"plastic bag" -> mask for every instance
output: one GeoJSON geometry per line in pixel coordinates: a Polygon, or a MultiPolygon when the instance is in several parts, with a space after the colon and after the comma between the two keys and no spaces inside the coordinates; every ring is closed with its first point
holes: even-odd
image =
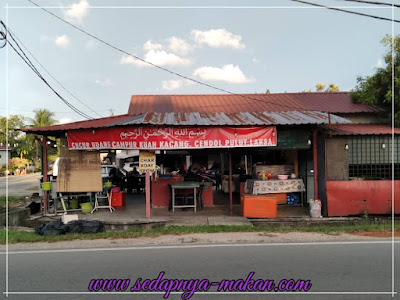
{"type": "Polygon", "coordinates": [[[321,218],[321,209],[322,205],[320,200],[316,199],[317,200],[310,200],[309,202],[310,212],[310,216],[313,218],[321,218]]]}
{"type": "Polygon", "coordinates": [[[64,234],[68,232],[68,226],[64,224],[63,224],[61,220],[56,220],[58,221],[53,221],[49,223],[40,225],[40,226],[35,229],[35,232],[39,234],[40,235],[47,236],[56,235],[60,235],[64,234]]]}

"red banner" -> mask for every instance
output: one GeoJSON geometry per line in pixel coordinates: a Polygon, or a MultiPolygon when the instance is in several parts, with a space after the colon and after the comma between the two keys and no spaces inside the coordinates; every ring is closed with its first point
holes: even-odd
{"type": "Polygon", "coordinates": [[[255,147],[276,146],[277,140],[276,127],[239,127],[235,128],[229,127],[120,127],[73,131],[68,132],[68,143],[69,149],[158,149],[162,150],[175,149],[202,148],[225,148],[248,147],[255,147]]]}

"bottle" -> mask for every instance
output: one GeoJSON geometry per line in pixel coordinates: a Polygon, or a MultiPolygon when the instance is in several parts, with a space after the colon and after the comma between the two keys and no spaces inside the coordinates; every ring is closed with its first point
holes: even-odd
{"type": "Polygon", "coordinates": [[[265,172],[263,172],[262,175],[262,180],[265,180],[265,172]]]}

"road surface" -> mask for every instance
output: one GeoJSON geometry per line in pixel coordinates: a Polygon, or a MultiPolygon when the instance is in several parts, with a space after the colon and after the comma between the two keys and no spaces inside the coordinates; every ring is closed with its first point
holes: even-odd
{"type": "MultiPolygon", "coordinates": [[[[392,275],[391,244],[389,239],[375,241],[363,241],[265,244],[196,245],[192,244],[173,246],[165,246],[117,248],[61,250],[15,251],[9,254],[9,292],[30,292],[26,294],[8,294],[10,299],[163,299],[163,294],[138,294],[130,291],[130,287],[124,294],[97,295],[88,291],[88,285],[91,279],[107,278],[112,279],[131,279],[131,284],[138,278],[156,279],[161,270],[165,272],[163,279],[207,279],[211,282],[226,279],[245,279],[250,272],[255,272],[253,279],[272,279],[276,282],[282,279],[296,279],[311,280],[312,286],[309,292],[302,295],[280,294],[269,291],[267,295],[245,294],[218,294],[215,288],[211,288],[206,294],[195,294],[189,299],[266,299],[271,296],[275,299],[397,299],[388,294],[375,294],[381,292],[392,292],[392,275]],[[365,293],[348,295],[338,294],[317,294],[320,292],[332,292],[365,293]],[[58,291],[65,294],[50,294],[58,291]]],[[[396,249],[395,268],[397,276],[395,289],[400,290],[400,254],[396,249]]],[[[0,255],[0,270],[5,270],[5,257],[4,252],[0,255]]],[[[181,299],[181,293],[170,295],[168,299],[181,299]]],[[[5,283],[5,272],[1,271],[0,280],[5,283]]],[[[399,247],[398,240],[394,246],[399,247]]]]}
{"type": "MultiPolygon", "coordinates": [[[[35,173],[33,174],[8,176],[8,192],[9,196],[29,196],[33,193],[38,191],[39,179],[42,175],[39,173],[35,173]],[[38,188],[35,191],[34,188],[38,188]]],[[[6,177],[0,177],[0,196],[6,196],[6,177]]]]}

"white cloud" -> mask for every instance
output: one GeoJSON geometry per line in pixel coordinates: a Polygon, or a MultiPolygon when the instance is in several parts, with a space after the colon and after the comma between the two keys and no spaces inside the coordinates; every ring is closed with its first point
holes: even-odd
{"type": "Polygon", "coordinates": [[[68,36],[64,34],[65,35],[59,36],[55,39],[55,43],[58,47],[66,49],[64,48],[67,48],[70,44],[70,40],[68,36]]]}
{"type": "Polygon", "coordinates": [[[188,54],[193,48],[193,46],[192,46],[184,40],[174,36],[168,39],[169,43],[169,44],[168,48],[172,51],[179,54],[184,55],[188,54]]]}
{"type": "Polygon", "coordinates": [[[252,58],[252,62],[255,63],[260,63],[260,60],[256,58],[252,58]]]}
{"type": "Polygon", "coordinates": [[[205,44],[211,47],[219,48],[222,47],[230,47],[234,49],[241,49],[245,48],[245,45],[241,43],[242,37],[239,35],[235,35],[225,29],[212,29],[207,31],[193,30],[191,32],[192,37],[196,43],[201,44],[205,44]]]}
{"type": "MultiPolygon", "coordinates": [[[[188,65],[192,62],[186,58],[182,58],[174,54],[163,51],[150,50],[144,55],[144,60],[160,66],[175,65],[188,65]]],[[[140,66],[151,66],[145,63],[130,56],[124,55],[119,62],[122,64],[132,64],[140,66]]]]}
{"type": "Polygon", "coordinates": [[[177,89],[183,86],[183,84],[182,80],[170,80],[166,81],[162,81],[162,88],[169,91],[177,89]]]}
{"type": "Polygon", "coordinates": [[[95,83],[101,86],[106,87],[114,86],[116,84],[112,81],[110,80],[112,79],[107,78],[103,80],[95,80],[95,83]]]}
{"type": "Polygon", "coordinates": [[[148,41],[144,43],[143,48],[145,51],[154,50],[160,50],[164,47],[162,45],[158,43],[154,43],[150,40],[148,40],[148,41]]]}
{"type": "Polygon", "coordinates": [[[74,120],[70,118],[62,118],[59,120],[59,124],[64,124],[73,122],[74,120]]]}
{"type": "Polygon", "coordinates": [[[229,64],[221,67],[221,68],[205,66],[205,67],[198,68],[194,71],[193,75],[200,77],[201,79],[213,81],[223,81],[238,84],[250,82],[251,80],[247,78],[243,73],[238,66],[236,66],[229,64]]]}
{"type": "Polygon", "coordinates": [[[70,9],[68,9],[65,13],[65,17],[70,21],[72,21],[81,22],[86,15],[88,14],[89,8],[89,4],[87,0],[81,0],[79,1],[81,2],[72,4],[70,9]]]}

